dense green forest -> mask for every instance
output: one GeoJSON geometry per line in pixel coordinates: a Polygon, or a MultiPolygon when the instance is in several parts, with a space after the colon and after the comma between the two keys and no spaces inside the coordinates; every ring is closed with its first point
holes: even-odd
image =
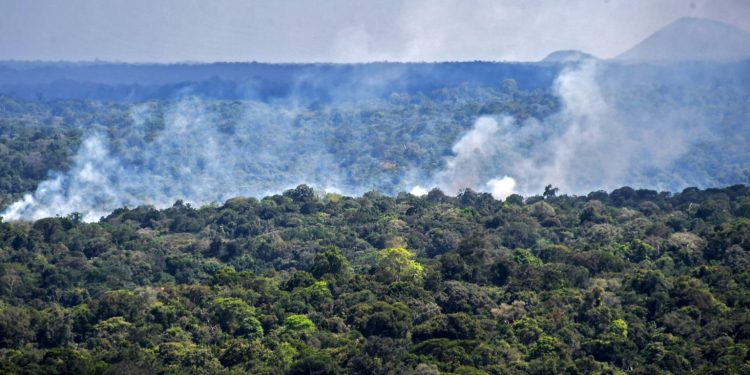
{"type": "MultiPolygon", "coordinates": [[[[221,202],[233,196],[265,196],[305,183],[322,188],[333,187],[352,196],[373,190],[388,194],[409,191],[415,184],[435,186],[431,178],[444,168],[453,146],[480,116],[512,116],[518,123],[544,121],[546,131],[509,132],[510,139],[498,139],[521,156],[544,159],[544,151],[537,155],[539,145],[559,137],[559,130],[566,127],[565,119],[556,119],[563,108],[554,87],[529,88],[508,77],[487,85],[463,84],[422,92],[395,91],[381,97],[357,97],[353,91],[349,100],[315,101],[301,94],[275,101],[211,99],[192,92],[166,100],[130,101],[109,101],[81,99],[43,101],[0,96],[0,211],[35,189],[52,175],[69,171],[83,141],[97,135],[107,144],[110,156],[125,170],[136,186],[119,189],[115,204],[107,207],[107,212],[119,206],[144,204],[140,195],[131,192],[153,186],[148,176],[172,174],[172,181],[148,192],[163,208],[178,198],[196,202],[221,202]],[[179,121],[190,121],[194,135],[174,134],[179,121]],[[219,155],[195,144],[208,139],[221,146],[219,155]]],[[[633,115],[626,122],[638,131],[632,143],[652,143],[651,131],[683,141],[661,164],[629,167],[619,183],[608,186],[594,184],[576,193],[625,185],[677,191],[689,186],[708,187],[728,186],[750,181],[750,153],[746,146],[750,140],[750,90],[736,79],[702,81],[665,83],[619,77],[615,66],[603,69],[602,93],[616,110],[633,115]]],[[[487,168],[486,179],[503,176],[499,170],[487,168]]],[[[122,174],[117,167],[104,172],[115,178],[122,174]]],[[[639,157],[641,153],[619,156],[626,161],[639,157]]],[[[498,167],[508,163],[502,157],[492,163],[498,167]]],[[[657,154],[647,160],[661,160],[657,154]]],[[[582,159],[573,165],[586,164],[582,159]]]]}
{"type": "Polygon", "coordinates": [[[0,0],[0,141],[0,375],[337,375],[626,375],[750,375],[750,18],[750,1],[730,1],[372,1],[112,1],[0,0]]]}
{"type": "Polygon", "coordinates": [[[305,185],[264,199],[236,198],[223,203],[196,208],[179,201],[162,211],[150,207],[122,208],[96,223],[83,223],[77,214],[28,222],[0,222],[0,373],[145,374],[149,373],[428,374],[559,374],[671,373],[742,374],[750,371],[750,188],[738,185],[721,189],[690,189],[674,194],[628,188],[579,196],[558,195],[553,187],[534,197],[509,196],[504,202],[467,189],[454,198],[434,189],[427,196],[366,194],[358,198],[316,192],[305,185]]]}
{"type": "MultiPolygon", "coordinates": [[[[33,101],[0,95],[0,211],[25,194],[31,192],[53,172],[63,172],[69,169],[85,135],[95,133],[106,135],[112,153],[132,165],[148,163],[140,159],[154,140],[184,107],[200,107],[207,124],[195,124],[196,129],[205,126],[205,134],[231,140],[239,145],[235,155],[224,162],[223,167],[235,175],[231,181],[242,181],[246,195],[272,191],[277,192],[300,183],[299,176],[312,167],[321,168],[318,175],[331,174],[333,168],[345,170],[341,186],[357,186],[357,190],[376,190],[393,194],[398,192],[410,166],[418,165],[424,172],[432,172],[442,167],[444,157],[450,154],[451,145],[470,127],[478,115],[506,113],[524,119],[531,117],[544,118],[559,109],[558,99],[548,91],[519,89],[512,79],[489,87],[456,86],[413,95],[395,93],[384,99],[369,99],[351,103],[297,105],[286,102],[268,103],[251,100],[201,100],[193,97],[130,103],[122,101],[71,100],[33,101]],[[332,160],[311,165],[298,159],[311,154],[328,154],[332,160]],[[251,151],[254,157],[245,157],[251,151]]],[[[158,156],[178,166],[197,152],[189,142],[184,142],[177,156],[165,153],[158,156]]],[[[212,201],[220,193],[214,191],[191,194],[191,198],[212,201]]]]}
{"type": "MultiPolygon", "coordinates": [[[[553,185],[529,198],[513,195],[503,200],[467,189],[453,197],[435,189],[423,197],[400,192],[445,168],[453,146],[480,116],[513,116],[519,129],[529,124],[553,130],[565,121],[555,119],[565,108],[555,88],[507,79],[450,85],[359,96],[349,89],[308,96],[320,87],[286,87],[271,99],[212,95],[198,91],[177,95],[120,98],[128,91],[104,91],[99,99],[72,98],[52,100],[0,96],[0,211],[59,175],[86,165],[85,140],[100,134],[111,157],[109,180],[93,189],[112,184],[118,194],[96,203],[120,208],[89,224],[79,212],[33,221],[0,220],[0,373],[19,374],[231,374],[438,374],[663,374],[671,373],[750,374],[750,188],[742,184],[750,180],[748,137],[750,92],[734,78],[679,74],[679,81],[621,80],[632,68],[610,66],[600,88],[614,109],[634,114],[634,128],[669,127],[675,137],[686,134],[691,122],[704,124],[669,167],[639,170],[639,184],[676,193],[629,188],[578,196],[561,194],[553,185]],[[371,192],[356,197],[315,190],[305,185],[273,195],[309,177],[312,184],[338,174],[341,191],[371,192]],[[220,142],[223,155],[206,151],[206,139],[220,142]],[[652,183],[666,173],[680,188],[652,183]],[[153,185],[151,179],[163,173],[173,178],[166,184],[153,185]],[[159,206],[141,205],[158,195],[159,206]],[[731,186],[705,190],[683,186],[731,186]],[[200,207],[185,202],[215,202],[200,207]]],[[[92,191],[84,189],[60,189],[63,198],[92,191]]],[[[519,150],[534,143],[517,131],[519,150]]],[[[646,75],[664,73],[658,68],[646,68],[646,75]]]]}

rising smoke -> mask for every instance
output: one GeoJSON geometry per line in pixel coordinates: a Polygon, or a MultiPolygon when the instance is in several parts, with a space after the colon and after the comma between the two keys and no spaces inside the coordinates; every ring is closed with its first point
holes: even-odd
{"type": "MultiPolygon", "coordinates": [[[[80,212],[86,221],[94,221],[116,208],[126,206],[150,205],[161,207],[170,205],[179,199],[196,204],[220,202],[235,196],[262,196],[307,183],[318,187],[335,189],[340,175],[337,165],[322,145],[315,142],[316,138],[292,126],[297,114],[294,109],[283,110],[258,102],[246,103],[241,109],[244,113],[242,120],[222,129],[220,114],[210,109],[201,99],[189,98],[178,102],[164,113],[163,129],[154,129],[147,119],[158,111],[152,105],[146,104],[134,108],[131,113],[132,123],[126,134],[111,140],[100,132],[93,133],[84,140],[74,159],[73,166],[67,173],[57,173],[50,179],[41,183],[35,193],[11,205],[2,215],[11,220],[34,220],[45,217],[80,212]],[[281,150],[297,150],[293,157],[281,150]]],[[[352,194],[361,193],[356,191],[343,191],[352,194]]]]}
{"type": "MultiPolygon", "coordinates": [[[[524,195],[540,194],[548,183],[557,186],[564,193],[583,194],[593,190],[612,189],[626,185],[656,189],[670,189],[717,184],[717,179],[699,168],[684,165],[697,146],[721,137],[707,126],[713,121],[683,105],[633,105],[616,84],[602,85],[602,66],[593,60],[572,65],[561,73],[555,83],[554,90],[561,103],[561,112],[540,120],[532,118],[523,121],[503,115],[478,118],[473,127],[455,142],[442,170],[431,174],[418,164],[403,168],[392,179],[382,178],[379,187],[349,169],[349,162],[334,154],[326,140],[346,142],[330,134],[315,133],[318,126],[299,126],[306,110],[293,105],[281,106],[253,101],[238,104],[239,121],[226,121],[225,112],[213,110],[210,102],[189,98],[161,107],[155,103],[140,104],[132,109],[130,125],[122,127],[124,133],[114,135],[95,130],[82,142],[69,171],[55,173],[35,191],[9,207],[1,216],[11,220],[34,220],[44,217],[80,212],[85,220],[92,221],[119,207],[145,205],[165,207],[180,199],[197,204],[220,202],[235,196],[261,196],[277,193],[304,183],[320,189],[355,195],[384,186],[392,192],[411,189],[412,194],[423,195],[434,185],[450,195],[467,188],[488,192],[500,200],[515,192],[524,195]]],[[[747,160],[747,150],[738,151],[743,138],[735,136],[734,146],[726,137],[717,141],[713,149],[728,149],[740,160],[747,160]]],[[[383,167],[389,169],[392,163],[385,161],[383,167]]]]}
{"type": "MultiPolygon", "coordinates": [[[[696,142],[712,137],[699,115],[684,108],[672,108],[659,111],[640,109],[625,111],[618,109],[612,93],[604,92],[599,83],[600,62],[589,60],[563,71],[555,82],[555,92],[561,101],[562,111],[543,120],[531,119],[520,121],[511,117],[480,117],[475,124],[452,148],[454,155],[447,160],[445,169],[436,175],[428,185],[435,185],[449,194],[455,194],[465,188],[488,192],[498,199],[503,199],[511,194],[533,195],[541,193],[549,183],[566,193],[584,194],[591,191],[616,188],[627,185],[652,188],[667,188],[702,184],[686,170],[676,170],[675,164],[696,142]]],[[[412,189],[413,194],[423,194],[427,191],[421,184],[412,189]]]]}

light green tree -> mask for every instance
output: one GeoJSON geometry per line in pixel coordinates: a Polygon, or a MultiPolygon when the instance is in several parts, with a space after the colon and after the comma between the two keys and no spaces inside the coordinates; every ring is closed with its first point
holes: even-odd
{"type": "Polygon", "coordinates": [[[379,260],[378,271],[378,275],[381,281],[388,282],[410,281],[421,280],[423,273],[423,266],[415,260],[416,256],[414,253],[402,247],[393,247],[379,251],[378,256],[379,260]]]}
{"type": "Polygon", "coordinates": [[[300,331],[311,332],[317,329],[315,325],[307,316],[299,314],[294,314],[286,317],[284,324],[284,328],[288,331],[300,331]]]}
{"type": "Polygon", "coordinates": [[[628,327],[627,322],[621,319],[617,319],[613,321],[612,322],[610,326],[610,332],[614,333],[618,335],[622,335],[623,337],[627,337],[628,335],[628,327]]]}

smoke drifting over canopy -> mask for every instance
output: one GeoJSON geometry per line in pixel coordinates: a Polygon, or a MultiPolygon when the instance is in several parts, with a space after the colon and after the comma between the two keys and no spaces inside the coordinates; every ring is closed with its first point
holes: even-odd
{"type": "Polygon", "coordinates": [[[118,207],[145,205],[166,206],[179,199],[198,204],[223,201],[238,195],[264,195],[305,183],[321,187],[333,186],[337,183],[338,173],[336,164],[328,157],[323,145],[310,142],[292,127],[293,111],[282,112],[262,103],[248,104],[243,108],[245,120],[223,130],[217,126],[222,121],[200,100],[192,98],[179,101],[164,114],[164,127],[156,130],[146,118],[157,115],[155,108],[147,104],[132,109],[133,124],[125,136],[111,139],[98,131],[88,135],[78,151],[71,170],[65,173],[56,173],[53,178],[42,183],[35,193],[10,206],[3,215],[10,219],[35,219],[78,212],[83,214],[84,220],[92,221],[118,207]],[[259,164],[247,162],[253,159],[261,159],[264,171],[252,170],[259,164]],[[289,149],[297,150],[295,159],[285,158],[289,149]]]}
{"type": "MultiPolygon", "coordinates": [[[[450,194],[455,194],[465,187],[490,192],[498,199],[503,199],[512,193],[531,195],[541,193],[547,184],[553,184],[566,193],[583,193],[600,189],[612,189],[626,185],[667,189],[674,186],[701,185],[704,181],[694,178],[688,170],[681,170],[674,165],[697,142],[716,136],[706,126],[706,120],[694,111],[681,107],[662,108],[658,111],[643,107],[624,111],[617,108],[615,92],[605,93],[599,83],[600,65],[593,60],[588,60],[563,72],[556,80],[555,90],[562,103],[562,112],[540,121],[534,118],[522,121],[505,116],[499,118],[483,117],[478,119],[473,129],[462,137],[453,147],[455,156],[448,159],[446,168],[432,182],[450,194]]],[[[412,192],[425,192],[425,188],[418,186],[412,192]]]]}
{"type": "MultiPolygon", "coordinates": [[[[10,206],[2,215],[8,219],[34,220],[42,217],[81,212],[86,220],[94,220],[118,207],[144,205],[167,206],[180,199],[197,204],[220,202],[238,195],[260,196],[281,191],[305,183],[320,189],[357,195],[376,188],[392,193],[411,190],[415,194],[423,194],[434,185],[452,195],[465,188],[489,192],[501,200],[513,193],[528,195],[540,193],[548,183],[556,186],[564,193],[580,193],[623,186],[672,189],[716,184],[712,177],[680,166],[694,147],[712,141],[729,150],[743,140],[711,129],[704,113],[676,103],[637,104],[629,100],[621,82],[603,77],[601,64],[591,60],[570,65],[556,80],[554,90],[561,103],[560,112],[540,120],[532,118],[522,121],[503,115],[478,118],[473,128],[457,139],[441,170],[433,173],[418,164],[400,168],[398,178],[382,180],[379,185],[353,177],[348,162],[331,153],[331,143],[346,142],[335,134],[315,133],[316,127],[300,127],[305,108],[295,107],[294,100],[278,105],[252,101],[237,103],[240,120],[227,122],[209,101],[187,98],[161,108],[152,102],[134,106],[131,111],[133,125],[114,135],[96,129],[86,136],[69,171],[55,173],[32,194],[10,206]]],[[[391,168],[386,160],[382,168],[391,168]]]]}

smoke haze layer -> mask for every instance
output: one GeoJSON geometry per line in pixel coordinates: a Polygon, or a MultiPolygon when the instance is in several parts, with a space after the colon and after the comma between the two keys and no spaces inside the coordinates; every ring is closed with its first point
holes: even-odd
{"type": "Polygon", "coordinates": [[[294,113],[275,110],[264,104],[249,104],[242,107],[244,121],[239,121],[230,128],[222,128],[219,113],[213,111],[201,100],[185,99],[172,106],[163,115],[163,128],[154,128],[147,118],[156,114],[157,108],[148,104],[135,107],[131,110],[132,124],[125,134],[110,138],[100,132],[94,132],[85,139],[76,155],[71,171],[56,174],[50,179],[41,183],[35,193],[10,206],[4,214],[7,218],[36,220],[43,217],[80,212],[87,221],[96,220],[117,207],[145,205],[166,206],[179,199],[198,204],[223,201],[238,195],[265,195],[306,182],[322,188],[336,185],[339,172],[322,145],[311,141],[293,127],[294,113]],[[295,147],[297,151],[293,159],[281,152],[295,147]],[[253,159],[259,159],[262,163],[252,163],[253,159]]]}
{"type": "MultiPolygon", "coordinates": [[[[541,120],[531,118],[523,121],[507,116],[479,118],[472,129],[462,136],[452,149],[454,155],[446,160],[446,168],[434,176],[430,183],[452,195],[465,188],[492,193],[495,198],[503,199],[512,193],[531,195],[541,193],[547,184],[552,184],[565,193],[584,194],[591,191],[613,189],[627,185],[642,188],[672,190],[717,183],[716,174],[708,179],[694,166],[685,165],[696,155],[706,155],[706,150],[721,144],[735,149],[744,142],[742,137],[710,125],[713,120],[705,113],[686,103],[659,101],[641,105],[627,101],[627,90],[617,82],[608,82],[608,90],[603,89],[602,64],[590,59],[563,70],[555,82],[555,92],[561,102],[561,112],[541,120]]],[[[736,154],[719,156],[738,160],[747,160],[747,151],[736,154]]],[[[411,191],[419,194],[427,190],[420,184],[411,191]]]]}
{"type": "MultiPolygon", "coordinates": [[[[197,205],[223,201],[235,196],[266,196],[304,183],[319,189],[353,195],[376,189],[391,195],[405,190],[421,196],[434,186],[452,195],[466,188],[489,192],[500,200],[514,193],[526,195],[540,194],[548,183],[566,193],[581,194],[628,185],[639,188],[676,190],[691,186],[705,187],[748,182],[747,113],[743,106],[747,91],[718,91],[687,86],[648,88],[610,74],[611,67],[591,60],[570,64],[556,79],[552,90],[559,103],[557,114],[515,118],[500,111],[480,117],[476,103],[501,99],[508,109],[520,93],[509,82],[496,91],[458,87],[453,91],[437,90],[438,103],[423,96],[392,95],[386,100],[373,100],[318,107],[304,106],[305,98],[292,98],[284,102],[239,101],[221,102],[188,97],[168,102],[146,102],[130,107],[127,122],[114,126],[96,126],[88,129],[68,171],[54,172],[31,193],[9,207],[1,216],[11,220],[30,220],[79,212],[86,221],[93,221],[119,207],[146,205],[165,207],[180,199],[197,205]],[[726,99],[738,97],[736,103],[726,99]]],[[[540,107],[532,93],[529,108],[540,107]]]]}

